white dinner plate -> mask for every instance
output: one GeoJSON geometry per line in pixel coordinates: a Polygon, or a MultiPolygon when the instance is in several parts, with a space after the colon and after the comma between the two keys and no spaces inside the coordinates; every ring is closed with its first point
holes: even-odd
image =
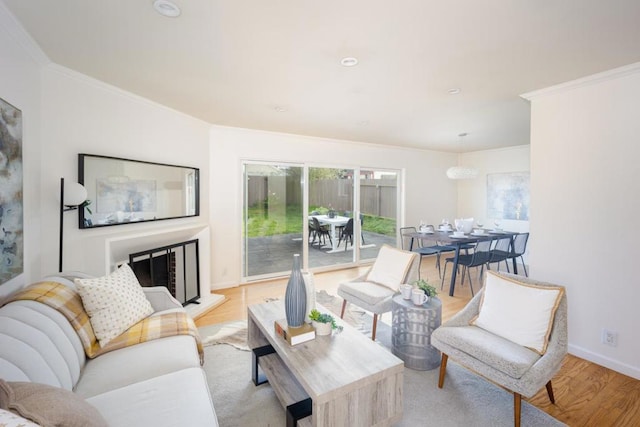
{"type": "Polygon", "coordinates": [[[461,236],[452,235],[449,237],[454,238],[467,238],[469,237],[465,235],[461,236]]]}
{"type": "Polygon", "coordinates": [[[420,234],[434,234],[434,231],[419,231],[420,234]]]}

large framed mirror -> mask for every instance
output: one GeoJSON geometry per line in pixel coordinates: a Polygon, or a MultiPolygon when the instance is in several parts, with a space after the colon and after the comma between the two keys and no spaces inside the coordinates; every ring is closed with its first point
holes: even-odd
{"type": "Polygon", "coordinates": [[[90,228],[196,216],[199,216],[199,169],[197,168],[81,153],[78,160],[79,174],[79,181],[87,190],[87,200],[79,210],[79,228],[90,228]]]}

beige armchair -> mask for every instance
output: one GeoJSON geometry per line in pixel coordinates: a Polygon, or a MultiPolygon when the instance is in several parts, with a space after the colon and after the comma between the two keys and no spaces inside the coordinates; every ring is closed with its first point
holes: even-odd
{"type": "Polygon", "coordinates": [[[531,397],[545,385],[551,402],[555,404],[551,380],[559,370],[563,359],[567,353],[567,301],[564,288],[514,275],[489,271],[485,279],[485,285],[468,304],[465,308],[433,332],[430,343],[442,352],[442,357],[438,387],[443,388],[448,358],[514,393],[514,423],[516,427],[520,426],[522,396],[531,397]],[[528,339],[532,335],[526,324],[529,319],[548,319],[536,328],[535,332],[546,330],[546,341],[540,341],[540,347],[513,342],[524,336],[528,339]],[[492,305],[511,312],[516,324],[497,315],[488,321],[498,325],[500,335],[484,328],[493,329],[485,324],[486,318],[485,312],[479,327],[480,313],[492,305]],[[497,287],[490,287],[487,292],[487,283],[497,281],[518,283],[522,289],[514,292],[497,287]],[[558,293],[542,303],[538,297],[538,293],[559,289],[558,293]],[[517,296],[525,296],[519,301],[515,301],[517,296]]]}
{"type": "Polygon", "coordinates": [[[418,279],[419,275],[419,258],[418,254],[398,249],[388,245],[383,245],[372,267],[363,275],[349,282],[340,284],[337,293],[344,299],[341,312],[343,318],[347,303],[352,303],[364,309],[373,313],[372,340],[375,340],[377,325],[378,315],[392,310],[392,297],[399,292],[399,284],[410,283],[418,279]]]}

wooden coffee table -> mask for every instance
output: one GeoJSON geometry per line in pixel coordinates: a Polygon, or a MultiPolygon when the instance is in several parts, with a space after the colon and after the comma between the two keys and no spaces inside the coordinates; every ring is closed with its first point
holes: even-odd
{"type": "MultiPolygon", "coordinates": [[[[387,350],[350,326],[337,320],[344,328],[341,333],[335,333],[331,336],[320,336],[310,341],[292,346],[274,333],[274,321],[286,317],[282,300],[248,306],[248,344],[253,352],[253,379],[257,386],[262,383],[260,371],[265,375],[287,412],[287,426],[299,425],[322,426],[388,426],[402,419],[403,379],[404,363],[387,350]]],[[[329,312],[324,308],[318,305],[318,311],[329,312]]]]}

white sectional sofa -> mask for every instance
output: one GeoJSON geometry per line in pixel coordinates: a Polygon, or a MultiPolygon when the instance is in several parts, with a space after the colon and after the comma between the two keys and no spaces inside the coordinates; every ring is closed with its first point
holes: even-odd
{"type": "MultiPolygon", "coordinates": [[[[218,426],[217,420],[205,374],[201,366],[195,339],[189,335],[181,335],[153,340],[109,352],[92,359],[86,358],[79,336],[64,316],[55,309],[36,301],[14,301],[0,307],[0,379],[9,382],[29,382],[46,384],[72,391],[98,410],[109,426],[218,426]]],[[[155,312],[183,310],[182,306],[163,288],[143,288],[155,312]]],[[[74,287],[72,277],[58,276],[46,278],[74,287]]]]}

